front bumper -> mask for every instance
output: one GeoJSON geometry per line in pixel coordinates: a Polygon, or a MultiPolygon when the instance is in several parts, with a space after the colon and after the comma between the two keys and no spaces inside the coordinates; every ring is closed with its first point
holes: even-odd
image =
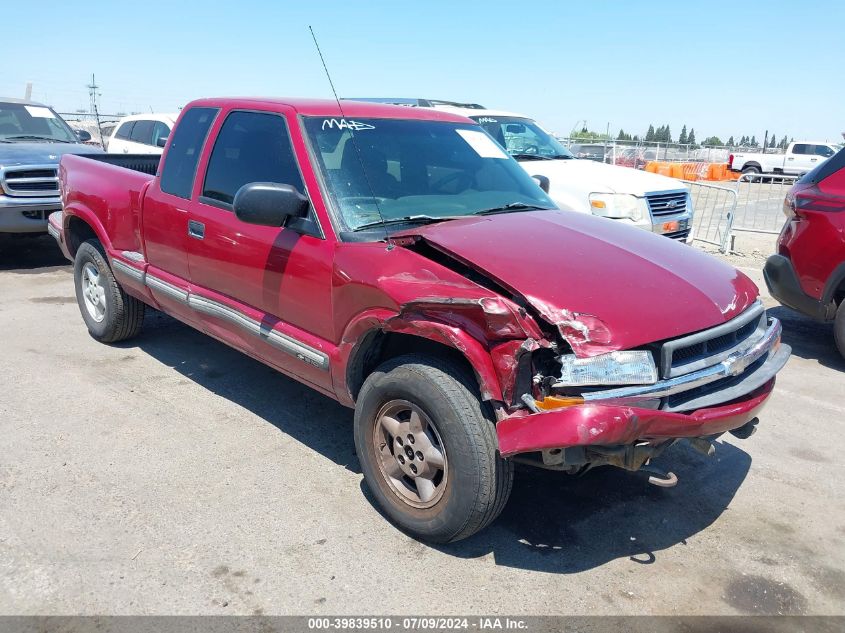
{"type": "Polygon", "coordinates": [[[688,413],[678,413],[620,405],[585,404],[539,413],[513,416],[500,421],[496,426],[500,453],[505,457],[523,453],[580,446],[609,446],[628,445],[641,441],[660,441],[681,438],[703,437],[720,434],[743,426],[758,416],[771,393],[775,382],[773,377],[765,384],[741,400],[714,407],[701,409],[688,413]]]}
{"type": "Polygon", "coordinates": [[[836,310],[835,302],[825,303],[805,293],[801,286],[796,272],[790,260],[785,256],[778,254],[773,254],[767,260],[763,271],[765,282],[771,295],[784,305],[820,321],[828,321],[834,318],[836,310]]]}
{"type": "Polygon", "coordinates": [[[59,197],[28,198],[24,197],[11,197],[0,193],[0,233],[44,233],[47,229],[47,217],[51,213],[61,209],[61,201],[59,197]]]}
{"type": "MultiPolygon", "coordinates": [[[[785,365],[792,349],[781,342],[782,329],[779,320],[769,317],[761,335],[751,337],[745,342],[714,357],[712,363],[650,384],[582,392],[583,403],[536,413],[519,411],[497,423],[500,453],[504,456],[562,448],[612,446],[715,435],[741,427],[756,417],[772,390],[777,372],[785,365]]],[[[761,312],[749,311],[751,324],[758,323],[761,312]]]]}

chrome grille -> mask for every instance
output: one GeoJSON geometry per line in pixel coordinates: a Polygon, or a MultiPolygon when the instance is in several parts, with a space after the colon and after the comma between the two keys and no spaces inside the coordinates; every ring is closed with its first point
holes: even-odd
{"type": "Polygon", "coordinates": [[[664,343],[660,350],[660,369],[662,378],[671,378],[705,368],[717,364],[754,339],[764,335],[767,325],[765,310],[758,300],[741,314],[728,322],[710,329],[664,343]]]}
{"type": "Polygon", "coordinates": [[[687,211],[687,191],[674,191],[670,192],[648,194],[646,198],[650,211],[653,217],[660,217],[680,214],[687,211]]]}
{"type": "Polygon", "coordinates": [[[690,233],[690,229],[688,228],[686,229],[672,232],[664,233],[662,235],[669,238],[683,241],[687,239],[690,233]]]}
{"type": "Polygon", "coordinates": [[[59,184],[57,174],[57,168],[54,164],[47,166],[33,166],[9,167],[0,172],[0,185],[7,195],[11,197],[54,197],[59,195],[59,184]]]}

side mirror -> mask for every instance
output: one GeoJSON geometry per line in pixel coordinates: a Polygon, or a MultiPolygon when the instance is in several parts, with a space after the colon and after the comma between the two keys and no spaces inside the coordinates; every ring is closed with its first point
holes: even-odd
{"type": "Polygon", "coordinates": [[[161,148],[165,148],[168,138],[168,137],[164,136],[166,137],[160,137],[156,139],[156,146],[161,148]]]}
{"type": "Polygon", "coordinates": [[[550,187],[550,180],[548,177],[541,175],[533,175],[532,177],[537,183],[544,192],[548,194],[550,187]]]}
{"type": "Polygon", "coordinates": [[[75,132],[77,137],[80,142],[86,142],[91,140],[92,138],[91,134],[87,130],[75,130],[75,132]]]}
{"type": "Polygon", "coordinates": [[[304,218],[307,214],[309,207],[309,200],[292,186],[284,184],[264,182],[254,182],[243,185],[237,192],[233,201],[233,206],[236,217],[244,222],[252,224],[277,227],[282,227],[289,218],[304,218]]]}

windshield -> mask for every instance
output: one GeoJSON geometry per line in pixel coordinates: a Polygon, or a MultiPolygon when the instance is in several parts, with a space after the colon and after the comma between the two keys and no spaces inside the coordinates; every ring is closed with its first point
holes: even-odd
{"type": "Polygon", "coordinates": [[[353,119],[305,117],[304,125],[344,230],[363,230],[378,222],[433,220],[463,216],[491,210],[523,210],[527,208],[554,208],[554,204],[531,177],[514,161],[481,129],[476,125],[435,121],[390,119],[353,119]]]}
{"type": "Polygon", "coordinates": [[[540,157],[560,159],[570,159],[574,157],[570,151],[533,121],[529,119],[516,117],[480,115],[471,117],[480,124],[495,140],[511,154],[519,158],[525,158],[536,155],[540,157]]]}
{"type": "Polygon", "coordinates": [[[79,142],[69,127],[51,108],[38,105],[0,102],[0,141],[11,142],[31,142],[35,141],[75,143],[79,142]]]}

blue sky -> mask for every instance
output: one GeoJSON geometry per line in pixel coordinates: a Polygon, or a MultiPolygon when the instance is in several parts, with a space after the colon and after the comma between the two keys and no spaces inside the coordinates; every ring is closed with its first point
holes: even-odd
{"type": "Polygon", "coordinates": [[[845,3],[832,1],[747,3],[711,1],[699,2],[504,1],[378,0],[367,2],[277,2],[193,0],[77,3],[44,0],[33,17],[33,3],[6,3],[2,11],[4,71],[0,75],[0,95],[22,97],[26,81],[34,81],[34,97],[69,112],[88,105],[86,85],[93,71],[101,88],[101,111],[173,111],[193,98],[232,94],[331,97],[331,93],[306,26],[313,24],[340,96],[409,96],[469,101],[531,115],[561,135],[586,120],[591,129],[644,133],[649,123],[670,125],[676,138],[683,124],[694,127],[699,142],[706,136],[763,135],[766,129],[798,138],[839,141],[845,128],[845,84],[843,80],[845,3]]]}

